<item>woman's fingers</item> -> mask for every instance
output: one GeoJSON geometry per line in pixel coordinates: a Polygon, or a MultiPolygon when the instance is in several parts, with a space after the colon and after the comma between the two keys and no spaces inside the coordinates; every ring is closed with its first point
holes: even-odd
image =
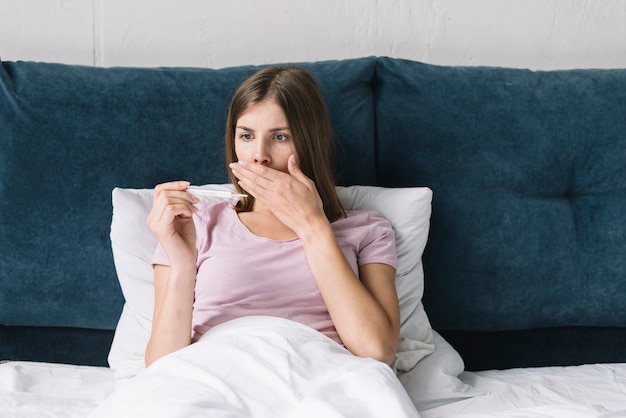
{"type": "Polygon", "coordinates": [[[258,192],[265,190],[272,191],[282,190],[287,185],[300,183],[305,186],[310,190],[315,189],[313,183],[299,168],[295,162],[295,156],[289,159],[289,168],[290,172],[286,173],[263,165],[251,163],[244,161],[230,164],[230,168],[239,181],[253,190],[245,189],[248,191],[256,190],[258,192]]]}
{"type": "Polygon", "coordinates": [[[309,178],[301,171],[300,167],[297,162],[296,156],[292,154],[288,161],[288,170],[290,174],[304,184],[308,185],[310,187],[314,187],[313,181],[309,178]]]}
{"type": "Polygon", "coordinates": [[[174,181],[172,182],[162,183],[155,186],[154,193],[153,202],[157,200],[161,195],[162,193],[170,191],[185,191],[190,184],[188,181],[174,181]]]}
{"type": "Polygon", "coordinates": [[[233,173],[237,178],[241,187],[256,197],[260,193],[264,191],[274,191],[280,187],[280,183],[285,181],[285,173],[278,171],[262,165],[245,162],[240,162],[229,165],[233,173]]]}
{"type": "Polygon", "coordinates": [[[148,217],[147,221],[151,228],[156,232],[160,229],[170,227],[177,217],[183,217],[187,218],[191,217],[196,209],[194,205],[199,201],[196,197],[186,192],[189,182],[183,181],[176,181],[157,185],[154,192],[153,205],[148,217]]]}
{"type": "Polygon", "coordinates": [[[322,203],[314,183],[298,168],[295,159],[289,163],[289,174],[262,165],[246,162],[232,163],[230,167],[242,188],[255,197],[257,201],[268,208],[286,225],[295,231],[306,227],[305,223],[307,219],[313,220],[319,217],[325,217],[322,203]]]}
{"type": "Polygon", "coordinates": [[[256,198],[260,202],[264,204],[278,203],[285,198],[286,192],[294,187],[297,187],[296,180],[286,173],[257,164],[253,164],[246,162],[235,163],[230,166],[233,173],[238,180],[240,186],[246,191],[256,198]]]}

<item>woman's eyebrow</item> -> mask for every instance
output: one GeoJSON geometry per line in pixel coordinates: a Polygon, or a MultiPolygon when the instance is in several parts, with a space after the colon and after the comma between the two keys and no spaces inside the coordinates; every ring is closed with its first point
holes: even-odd
{"type": "MultiPolygon", "coordinates": [[[[290,127],[286,126],[284,127],[278,127],[269,129],[269,132],[288,131],[290,127]]],[[[235,128],[238,129],[246,131],[253,131],[255,130],[242,125],[240,125],[235,128]]]]}

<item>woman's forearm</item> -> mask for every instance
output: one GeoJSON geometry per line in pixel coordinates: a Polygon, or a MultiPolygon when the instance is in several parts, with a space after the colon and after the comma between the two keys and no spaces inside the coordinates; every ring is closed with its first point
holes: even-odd
{"type": "Polygon", "coordinates": [[[163,356],[191,344],[191,327],[194,297],[195,277],[195,269],[186,269],[180,270],[164,266],[155,266],[155,306],[152,325],[152,333],[146,349],[145,358],[146,367],[163,356]]]}
{"type": "MultiPolygon", "coordinates": [[[[386,300],[382,303],[366,288],[350,266],[336,240],[330,224],[322,223],[310,229],[301,237],[311,269],[334,324],[344,344],[353,354],[363,357],[371,357],[389,364],[393,361],[398,339],[399,321],[393,308],[385,309],[386,300]]],[[[389,269],[384,273],[393,277],[395,270],[385,265],[389,269]]],[[[395,298],[391,303],[398,303],[395,298]]]]}

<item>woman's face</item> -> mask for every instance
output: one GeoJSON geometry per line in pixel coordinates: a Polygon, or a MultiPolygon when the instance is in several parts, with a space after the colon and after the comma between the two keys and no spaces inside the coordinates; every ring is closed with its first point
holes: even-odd
{"type": "Polygon", "coordinates": [[[285,115],[281,108],[272,100],[267,100],[248,107],[245,112],[240,115],[235,128],[235,151],[238,160],[251,162],[264,165],[283,172],[288,172],[287,162],[291,154],[295,154],[295,148],[287,120],[285,115]]]}

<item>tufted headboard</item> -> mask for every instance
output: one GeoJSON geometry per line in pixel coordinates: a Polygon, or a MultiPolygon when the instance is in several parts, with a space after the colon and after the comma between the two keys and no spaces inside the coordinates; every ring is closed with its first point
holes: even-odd
{"type": "Polygon", "coordinates": [[[624,360],[626,356],[626,164],[626,70],[536,71],[500,68],[443,67],[381,57],[375,77],[379,183],[386,186],[429,185],[434,191],[431,231],[424,259],[426,281],[424,303],[433,324],[464,353],[466,361],[474,368],[624,360]]]}

